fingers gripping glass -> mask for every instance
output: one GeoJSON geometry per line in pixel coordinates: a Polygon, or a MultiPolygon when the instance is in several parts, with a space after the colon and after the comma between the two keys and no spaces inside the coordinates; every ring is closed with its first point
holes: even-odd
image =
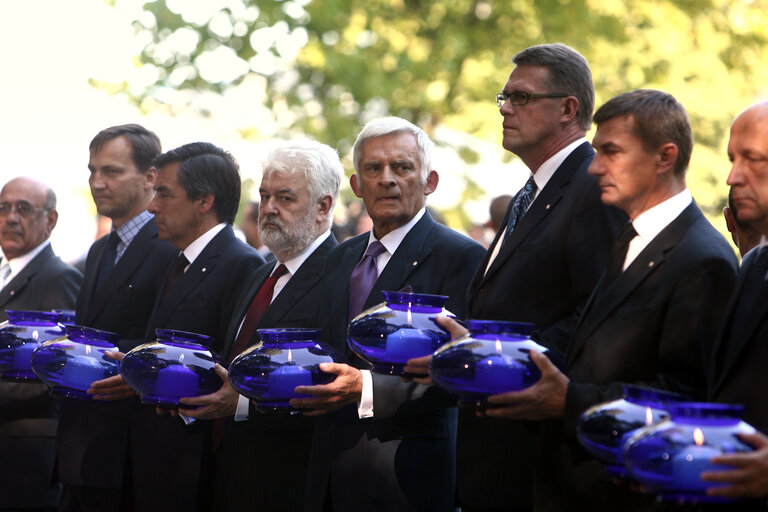
{"type": "Polygon", "coordinates": [[[509,93],[502,92],[497,94],[497,106],[502,107],[506,100],[509,99],[512,106],[519,106],[526,105],[531,99],[550,98],[562,98],[570,96],[569,94],[560,93],[546,94],[530,93],[522,91],[514,91],[509,93]]]}
{"type": "Polygon", "coordinates": [[[13,208],[19,216],[25,218],[39,211],[47,211],[50,209],[42,208],[35,208],[28,202],[24,201],[20,201],[15,203],[5,202],[0,202],[0,217],[4,217],[8,216],[13,208]]]}

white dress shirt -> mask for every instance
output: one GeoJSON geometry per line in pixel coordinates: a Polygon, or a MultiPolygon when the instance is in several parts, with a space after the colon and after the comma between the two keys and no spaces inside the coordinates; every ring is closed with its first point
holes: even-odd
{"type": "Polygon", "coordinates": [[[0,283],[0,290],[4,287],[3,285],[8,283],[12,280],[47,246],[50,245],[50,240],[46,238],[46,240],[28,252],[22,255],[10,260],[4,258],[0,258],[0,265],[7,263],[10,268],[10,272],[5,279],[5,283],[0,283]]]}

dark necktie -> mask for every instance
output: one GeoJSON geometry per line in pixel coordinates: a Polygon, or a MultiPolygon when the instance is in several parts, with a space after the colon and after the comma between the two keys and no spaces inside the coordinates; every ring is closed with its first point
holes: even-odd
{"type": "Polygon", "coordinates": [[[605,282],[609,283],[616,279],[623,271],[623,267],[630,242],[637,236],[637,233],[630,221],[619,234],[613,245],[611,256],[606,272],[605,282]]]}
{"type": "Polygon", "coordinates": [[[285,265],[280,264],[268,278],[263,283],[253,300],[246,314],[241,328],[238,334],[234,345],[229,355],[229,362],[246,349],[251,338],[262,316],[269,306],[272,300],[275,285],[278,279],[288,271],[285,265]]]}
{"type": "Polygon", "coordinates": [[[183,274],[185,269],[189,263],[189,262],[182,251],[174,262],[171,268],[164,288],[162,296],[164,300],[170,292],[175,286],[183,274]]]}
{"type": "Polygon", "coordinates": [[[516,225],[526,212],[535,195],[537,188],[533,176],[531,176],[520,191],[513,204],[508,222],[506,227],[505,240],[510,236],[516,225]]]}
{"type": "Polygon", "coordinates": [[[120,238],[115,229],[110,234],[107,240],[107,243],[99,263],[99,268],[97,278],[97,286],[94,288],[99,288],[105,282],[107,277],[111,272],[115,264],[117,252],[117,246],[120,241],[120,238]]]}
{"type": "Polygon", "coordinates": [[[729,325],[729,339],[745,323],[751,314],[754,314],[753,309],[766,283],[766,274],[768,271],[768,249],[762,248],[758,253],[754,255],[752,263],[747,270],[729,325]]]}
{"type": "Polygon", "coordinates": [[[348,320],[355,318],[363,309],[363,307],[378,277],[377,257],[387,249],[376,239],[368,247],[362,259],[354,268],[350,278],[349,291],[348,320]]]}

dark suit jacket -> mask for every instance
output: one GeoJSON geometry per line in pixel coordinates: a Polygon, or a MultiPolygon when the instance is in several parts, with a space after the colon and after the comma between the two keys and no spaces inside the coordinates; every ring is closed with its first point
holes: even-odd
{"type": "MultiPolygon", "coordinates": [[[[216,509],[227,512],[261,510],[301,510],[314,422],[312,418],[300,415],[270,415],[251,410],[248,421],[235,422],[231,419],[226,422],[223,440],[216,460],[217,494],[216,509]]],[[[320,284],[328,255],[337,244],[335,237],[331,234],[304,262],[269,306],[257,324],[257,328],[291,327],[318,328],[320,304],[324,301],[320,284]]],[[[274,262],[261,266],[249,279],[238,300],[227,333],[225,354],[231,350],[241,323],[254,297],[275,266],[274,262]]],[[[258,341],[258,333],[255,333],[249,345],[258,341]]]]}
{"type": "MultiPolygon", "coordinates": [[[[92,245],[88,255],[84,280],[77,300],[76,324],[117,333],[121,339],[119,346],[124,353],[142,341],[160,282],[178,250],[166,242],[158,239],[154,221],[149,221],[137,234],[100,289],[96,290],[96,279],[100,260],[107,243],[107,236],[101,238],[92,245]]],[[[65,399],[63,403],[58,433],[57,451],[59,479],[66,485],[119,489],[123,486],[127,461],[130,418],[130,411],[139,402],[135,399],[107,403],[65,399]]]]}
{"type": "MultiPolygon", "coordinates": [[[[55,438],[59,413],[59,401],[52,399],[46,386],[38,382],[0,382],[0,451],[4,460],[9,461],[5,471],[0,470],[0,507],[45,507],[58,505],[59,485],[51,483],[55,454],[55,438]],[[11,471],[10,460],[14,464],[11,471]]],[[[82,278],[79,272],[61,261],[49,244],[25,266],[23,270],[0,291],[0,321],[7,320],[6,310],[24,310],[45,311],[53,309],[73,309],[82,278]]]]}
{"type": "MultiPolygon", "coordinates": [[[[212,454],[210,439],[210,421],[198,421],[187,427],[179,418],[166,415],[157,415],[154,407],[144,405],[134,410],[131,428],[131,441],[136,501],[138,510],[191,511],[209,509],[213,491],[212,454]]],[[[144,336],[147,341],[155,339],[155,328],[175,329],[207,335],[213,338],[212,351],[220,353],[237,299],[246,280],[265,261],[255,250],[236,238],[231,227],[227,226],[213,238],[180,278],[164,299],[158,296],[144,336]]]]}
{"type": "Polygon", "coordinates": [[[576,423],[579,415],[591,405],[620,398],[622,391],[620,382],[634,383],[694,396],[705,387],[705,359],[711,351],[714,338],[736,281],[737,262],[733,251],[724,239],[703,216],[695,204],[690,204],[676,219],[660,232],[623,273],[610,285],[600,282],[585,309],[566,356],[567,373],[570,379],[563,422],[549,422],[543,434],[535,494],[535,509],[542,510],[582,509],[607,510],[648,509],[654,503],[609,482],[598,462],[589,458],[575,441],[576,423]]]}
{"type": "Polygon", "coordinates": [[[742,269],[740,279],[730,304],[709,363],[708,399],[719,402],[744,404],[745,408],[744,420],[761,430],[768,431],[768,408],[765,404],[765,389],[764,384],[768,385],[768,372],[765,367],[768,359],[768,285],[763,288],[746,322],[730,330],[732,318],[738,298],[742,291],[749,268],[757,259],[753,256],[742,269]]]}
{"type": "MultiPolygon", "coordinates": [[[[506,226],[514,200],[510,204],[501,228],[474,276],[468,291],[468,318],[532,322],[539,329],[549,328],[568,337],[575,327],[577,310],[583,306],[601,275],[610,255],[610,247],[621,226],[626,222],[626,215],[617,209],[604,206],[600,200],[600,190],[594,178],[587,173],[595,153],[587,142],[575,149],[558,168],[517,225],[486,273],[488,261],[506,226]]],[[[531,465],[526,463],[535,457],[537,437],[519,422],[476,417],[473,411],[461,410],[459,416],[457,455],[457,492],[461,505],[490,507],[531,507],[533,473],[531,465]]],[[[565,346],[552,347],[563,353],[565,346]]]]}
{"type": "MultiPolygon", "coordinates": [[[[453,510],[455,455],[455,409],[448,398],[437,388],[402,382],[399,377],[373,374],[375,418],[358,420],[356,406],[350,406],[316,425],[310,461],[305,510],[320,510],[329,488],[335,511],[376,510],[453,510]]],[[[410,284],[414,292],[448,295],[447,309],[461,317],[466,312],[464,291],[483,253],[482,246],[433,221],[427,212],[406,236],[380,275],[365,303],[366,308],[384,301],[382,291],[398,290],[410,284]]],[[[367,369],[367,364],[352,355],[346,344],[350,274],[363,256],[369,237],[367,233],[344,242],[330,253],[323,283],[327,307],[320,316],[325,339],[347,353],[352,365],[367,369]]]]}

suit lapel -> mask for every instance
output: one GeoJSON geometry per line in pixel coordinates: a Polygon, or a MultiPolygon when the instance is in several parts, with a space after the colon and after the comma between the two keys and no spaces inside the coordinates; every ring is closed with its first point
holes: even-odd
{"type": "MultiPolygon", "coordinates": [[[[396,291],[407,285],[409,276],[424,263],[431,251],[431,247],[425,247],[424,242],[436,224],[427,211],[423,216],[411,229],[402,241],[375,283],[365,303],[364,308],[369,308],[384,301],[382,291],[396,291]]],[[[428,290],[413,290],[418,293],[428,293],[428,290]]]]}
{"type": "MultiPolygon", "coordinates": [[[[91,325],[101,312],[111,296],[122,286],[136,270],[153,248],[154,240],[157,236],[157,229],[153,221],[149,221],[134,238],[103,284],[93,292],[92,302],[94,306],[86,309],[90,315],[86,320],[85,325],[91,325]]],[[[102,255],[106,247],[106,236],[97,255],[94,255],[93,264],[88,272],[91,286],[95,283],[96,275],[102,255]]]]}
{"type": "MultiPolygon", "coordinates": [[[[741,270],[741,276],[736,293],[734,294],[725,317],[728,321],[723,323],[723,328],[717,345],[714,349],[713,355],[723,354],[724,360],[721,366],[721,371],[717,372],[717,362],[713,361],[714,365],[712,369],[717,379],[713,392],[717,391],[728,373],[741,353],[752,340],[755,331],[768,315],[768,284],[764,286],[759,295],[751,314],[743,325],[731,327],[731,322],[736,304],[743,288],[745,279],[749,271],[749,267],[741,270]],[[728,343],[728,347],[721,347],[723,343],[728,343]]],[[[750,267],[757,260],[755,256],[750,263],[750,267]]]]}
{"type": "MultiPolygon", "coordinates": [[[[498,254],[483,278],[479,282],[492,277],[514,253],[528,237],[554,210],[564,195],[570,182],[584,160],[593,153],[589,143],[585,142],[574,150],[563,162],[558,168],[524,215],[508,238],[503,243],[498,254]]],[[[510,204],[502,227],[489,251],[489,255],[495,246],[499,242],[500,234],[505,230],[516,195],[510,204]]],[[[487,258],[478,271],[483,271],[487,265],[487,258]]]]}
{"type": "Polygon", "coordinates": [[[48,261],[54,257],[50,243],[38,254],[0,291],[0,309],[4,309],[3,307],[12,299],[18,295],[32,278],[36,274],[41,270],[48,261]]]}
{"type": "Polygon", "coordinates": [[[577,328],[575,337],[569,345],[566,358],[566,363],[569,367],[573,362],[586,341],[599,327],[606,320],[620,307],[627,297],[653,273],[657,271],[664,263],[666,253],[674,248],[679,243],[685,232],[701,213],[697,206],[691,203],[682,213],[667,226],[644,248],[627,269],[605,288],[605,274],[599,282],[590,298],[577,328]]]}

